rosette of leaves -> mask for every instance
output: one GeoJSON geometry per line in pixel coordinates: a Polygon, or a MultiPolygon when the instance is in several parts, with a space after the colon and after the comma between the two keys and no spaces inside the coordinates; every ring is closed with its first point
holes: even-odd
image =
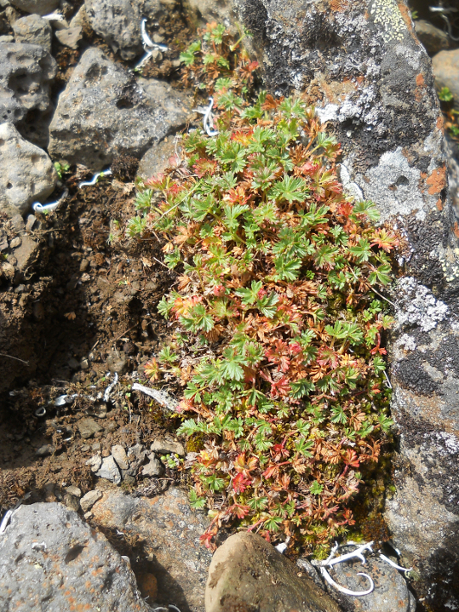
{"type": "Polygon", "coordinates": [[[205,29],[199,31],[199,38],[190,45],[187,50],[180,54],[180,59],[182,63],[182,82],[188,87],[192,86],[200,90],[204,90],[211,95],[217,86],[231,87],[234,93],[247,97],[252,91],[256,69],[258,68],[258,62],[251,60],[241,43],[244,38],[249,35],[248,31],[243,29],[237,37],[223,25],[215,23],[207,24],[205,29]]]}
{"type": "Polygon", "coordinates": [[[381,445],[393,424],[388,415],[389,391],[385,384],[385,349],[381,347],[381,335],[393,320],[384,313],[378,290],[391,282],[390,250],[397,244],[397,237],[388,227],[374,227],[377,212],[370,202],[353,203],[344,196],[334,168],[340,148],[301,98],[274,99],[262,92],[253,106],[245,105],[232,91],[222,88],[216,96],[219,134],[211,139],[198,129],[183,137],[183,162],[167,173],[139,185],[140,192],[150,190],[152,203],[145,215],[146,230],[163,235],[166,264],[179,272],[178,287],[161,300],[158,311],[175,323],[176,334],[167,356],[159,357],[159,368],[186,384],[180,407],[183,418],[178,434],[206,441],[193,466],[192,505],[208,509],[213,522],[202,538],[208,546],[220,526],[236,525],[275,539],[286,536],[300,540],[310,549],[324,546],[354,523],[348,501],[359,491],[365,464],[377,463],[381,445]]]}

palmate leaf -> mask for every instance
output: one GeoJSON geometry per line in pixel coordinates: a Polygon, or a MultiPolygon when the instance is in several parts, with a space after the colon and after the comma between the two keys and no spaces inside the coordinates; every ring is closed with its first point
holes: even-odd
{"type": "Polygon", "coordinates": [[[373,269],[369,276],[369,283],[372,285],[377,284],[388,285],[391,280],[391,268],[390,264],[381,264],[377,269],[373,269]]]}
{"type": "Polygon", "coordinates": [[[285,175],[283,180],[275,184],[268,193],[268,196],[278,200],[286,200],[290,203],[294,201],[303,201],[308,193],[304,180],[300,178],[297,178],[285,175]]]}
{"type": "Polygon", "coordinates": [[[283,255],[276,258],[275,263],[276,272],[277,272],[276,276],[279,280],[292,281],[296,280],[300,273],[300,269],[302,265],[302,261],[299,259],[289,259],[283,255]]]}

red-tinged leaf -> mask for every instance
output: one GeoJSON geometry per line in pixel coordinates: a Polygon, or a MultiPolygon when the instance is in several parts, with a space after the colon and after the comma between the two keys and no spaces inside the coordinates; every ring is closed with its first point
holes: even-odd
{"type": "Polygon", "coordinates": [[[240,453],[234,461],[234,467],[238,473],[242,473],[245,477],[250,478],[250,472],[257,467],[258,459],[257,457],[251,457],[247,460],[244,453],[240,453]]]}
{"type": "Polygon", "coordinates": [[[229,512],[237,517],[237,518],[241,519],[248,515],[250,511],[250,507],[246,505],[236,504],[233,505],[229,507],[229,512]]]}
{"type": "Polygon", "coordinates": [[[212,176],[215,172],[218,163],[216,160],[212,160],[201,158],[192,166],[199,179],[206,175],[212,176]]]}
{"type": "Polygon", "coordinates": [[[271,397],[275,398],[275,397],[288,395],[291,390],[289,380],[284,376],[277,381],[272,384],[271,389],[271,397]]]}
{"type": "Polygon", "coordinates": [[[233,490],[238,494],[244,492],[245,489],[251,484],[252,480],[253,479],[245,478],[243,472],[239,473],[233,478],[232,483],[233,490]]]}
{"type": "Polygon", "coordinates": [[[207,531],[205,533],[201,535],[199,539],[201,544],[204,544],[206,548],[213,550],[217,547],[212,543],[212,539],[214,535],[214,533],[207,531]]]}
{"type": "Polygon", "coordinates": [[[337,211],[339,215],[342,215],[347,218],[349,217],[353,210],[353,205],[349,202],[343,202],[339,204],[338,209],[337,211]]]}
{"type": "Polygon", "coordinates": [[[343,460],[346,465],[351,466],[357,468],[359,468],[360,464],[359,460],[355,451],[351,449],[347,449],[347,450],[343,452],[342,457],[343,460]]]}
{"type": "Polygon", "coordinates": [[[273,464],[267,468],[263,473],[263,476],[266,478],[272,478],[275,473],[276,475],[279,469],[277,465],[275,464],[273,464]]]}

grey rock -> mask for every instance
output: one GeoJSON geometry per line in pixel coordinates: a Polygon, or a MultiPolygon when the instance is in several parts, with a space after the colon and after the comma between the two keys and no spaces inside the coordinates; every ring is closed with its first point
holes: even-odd
{"type": "Polygon", "coordinates": [[[432,56],[441,51],[449,48],[450,44],[448,36],[445,32],[438,28],[428,21],[420,19],[414,22],[416,33],[417,36],[426,49],[427,52],[432,56]]]}
{"type": "Polygon", "coordinates": [[[92,490],[85,494],[80,500],[80,506],[84,513],[88,512],[94,505],[102,496],[102,492],[97,490],[92,490]]]}
{"type": "Polygon", "coordinates": [[[21,246],[22,242],[21,238],[19,236],[14,238],[13,238],[10,243],[10,247],[14,249],[20,246],[21,246]]]}
{"type": "Polygon", "coordinates": [[[60,30],[56,30],[55,34],[60,43],[74,50],[78,49],[79,42],[83,37],[82,26],[76,26],[60,30]]]}
{"type": "Polygon", "coordinates": [[[141,472],[142,476],[152,477],[156,477],[161,476],[164,472],[164,468],[162,464],[156,457],[153,453],[147,456],[149,460],[147,464],[143,467],[141,472]]]}
{"type": "Polygon", "coordinates": [[[206,612],[224,612],[228,610],[263,610],[263,612],[283,612],[287,610],[297,610],[303,612],[339,612],[339,608],[335,601],[322,590],[307,576],[298,577],[298,568],[259,535],[246,532],[242,532],[229,537],[214,554],[210,567],[205,594],[205,604],[206,612]]]}
{"type": "Polygon", "coordinates": [[[432,58],[432,63],[435,80],[435,86],[438,92],[444,87],[448,87],[453,96],[453,105],[456,110],[459,110],[459,49],[455,49],[453,50],[445,50],[438,53],[432,58]]]}
{"type": "Polygon", "coordinates": [[[25,140],[12,123],[2,123],[0,127],[0,165],[2,169],[0,176],[0,207],[6,210],[11,214],[19,213],[23,215],[28,212],[32,203],[36,201],[43,201],[54,191],[58,178],[53,165],[47,154],[41,149],[25,140]]]}
{"type": "Polygon", "coordinates": [[[0,36],[0,44],[9,43],[14,43],[15,41],[15,40],[14,36],[10,35],[2,35],[4,36],[0,36]]]}
{"type": "Polygon", "coordinates": [[[32,214],[31,214],[27,216],[26,225],[26,231],[28,232],[32,232],[36,223],[37,223],[37,218],[32,214]]]}
{"type": "Polygon", "coordinates": [[[12,25],[15,36],[16,42],[21,43],[28,43],[42,46],[49,53],[51,53],[52,35],[52,29],[48,21],[36,14],[32,14],[19,19],[12,25]]]}
{"type": "Polygon", "coordinates": [[[90,459],[86,461],[86,465],[90,466],[92,472],[94,473],[98,471],[102,464],[102,458],[101,456],[97,454],[98,455],[93,455],[90,459]]]}
{"type": "Polygon", "coordinates": [[[119,53],[124,60],[132,60],[138,55],[142,53],[141,37],[140,30],[140,23],[142,16],[139,9],[139,3],[128,0],[85,0],[85,11],[88,22],[96,33],[103,37],[105,41],[109,44],[115,53],[119,53]]]}
{"type": "Polygon", "coordinates": [[[52,13],[56,9],[57,9],[60,3],[60,0],[10,0],[10,3],[15,7],[23,11],[40,15],[46,15],[52,13]]]}
{"type": "Polygon", "coordinates": [[[116,463],[121,470],[127,470],[129,467],[129,463],[124,447],[121,445],[113,445],[111,450],[112,455],[116,462],[116,463]]]}
{"type": "Polygon", "coordinates": [[[158,605],[166,605],[172,601],[181,611],[204,612],[204,591],[211,554],[199,541],[199,537],[205,530],[209,522],[205,513],[196,511],[191,508],[185,491],[172,487],[163,493],[149,498],[126,495],[119,490],[107,492],[102,500],[93,507],[92,524],[105,528],[122,530],[128,538],[139,538],[143,543],[143,553],[147,559],[151,559],[151,568],[158,581],[158,605]]]}
{"type": "MultiPolygon", "coordinates": [[[[327,585],[327,589],[331,596],[338,600],[344,609],[348,612],[415,612],[416,606],[403,575],[396,569],[379,558],[368,558],[364,566],[359,560],[337,564],[328,572],[335,582],[353,591],[366,591],[369,587],[369,582],[365,577],[356,575],[362,571],[369,575],[374,583],[374,590],[369,594],[363,597],[355,597],[339,593],[335,588],[327,585]]],[[[397,563],[397,558],[392,560],[397,563]]]]}
{"type": "Polygon", "coordinates": [[[121,483],[121,475],[117,465],[113,457],[109,456],[110,457],[103,458],[101,466],[97,472],[96,471],[96,476],[106,479],[112,482],[117,485],[121,483]]]}
{"type": "Polygon", "coordinates": [[[79,499],[75,496],[67,492],[64,495],[62,500],[65,506],[70,509],[76,512],[78,512],[80,508],[80,506],[79,499]]]}
{"type": "Polygon", "coordinates": [[[78,422],[78,427],[80,434],[83,439],[88,439],[92,437],[95,433],[103,430],[103,428],[91,418],[84,418],[78,422]]]}
{"type": "Polygon", "coordinates": [[[173,138],[169,138],[166,140],[162,141],[148,150],[140,160],[138,171],[138,175],[143,178],[148,179],[155,175],[164,171],[169,165],[169,160],[175,153],[175,146],[173,138]]]}
{"type": "Polygon", "coordinates": [[[178,455],[184,457],[186,453],[184,447],[180,442],[170,439],[159,439],[161,440],[156,440],[150,445],[150,450],[159,454],[173,453],[178,455]]]}
{"type": "Polygon", "coordinates": [[[114,350],[108,355],[106,363],[108,368],[112,373],[116,373],[120,374],[124,373],[127,367],[127,359],[125,353],[121,351],[114,350]]]}
{"type": "Polygon", "coordinates": [[[26,43],[5,43],[0,45],[0,122],[8,121],[16,124],[24,118],[29,111],[47,111],[50,107],[50,84],[56,75],[57,63],[43,47],[26,43]]]}
{"type": "Polygon", "coordinates": [[[53,158],[72,164],[84,162],[91,170],[96,171],[111,163],[115,154],[126,153],[138,156],[143,155],[147,149],[184,124],[187,115],[183,95],[173,92],[169,86],[158,81],[137,79],[123,68],[110,60],[98,49],[90,49],[84,53],[65,90],[60,96],[57,108],[50,126],[50,138],[49,151],[53,158]]]}
{"type": "Polygon", "coordinates": [[[37,449],[35,452],[36,455],[42,457],[53,454],[55,450],[54,446],[50,444],[46,444],[37,449]]]}
{"type": "Polygon", "coordinates": [[[0,557],[0,609],[5,610],[46,610],[50,612],[69,612],[76,609],[76,605],[89,610],[145,612],[151,609],[142,599],[137,590],[134,574],[102,534],[94,531],[73,511],[58,503],[39,503],[27,506],[21,506],[11,519],[11,523],[2,537],[2,553],[0,557]]]}

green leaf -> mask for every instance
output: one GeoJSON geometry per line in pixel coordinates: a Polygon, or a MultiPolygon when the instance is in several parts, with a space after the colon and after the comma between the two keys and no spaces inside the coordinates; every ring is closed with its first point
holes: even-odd
{"type": "Polygon", "coordinates": [[[315,481],[311,484],[310,489],[311,494],[315,495],[319,495],[323,492],[324,486],[320,484],[316,481],[315,481]]]}
{"type": "Polygon", "coordinates": [[[308,193],[304,180],[300,178],[297,178],[285,175],[283,180],[275,184],[268,193],[268,196],[278,200],[286,200],[290,203],[294,201],[303,201],[308,193]]]}
{"type": "Polygon", "coordinates": [[[289,281],[293,281],[297,279],[300,273],[300,270],[302,265],[302,261],[298,259],[291,259],[289,260],[283,255],[276,258],[275,263],[276,273],[276,279],[289,281]]]}
{"type": "Polygon", "coordinates": [[[201,509],[205,507],[206,503],[206,499],[205,497],[201,497],[196,493],[195,489],[191,489],[189,493],[189,498],[191,507],[195,509],[201,509]]]}
{"type": "Polygon", "coordinates": [[[279,531],[280,526],[283,522],[283,518],[281,517],[275,516],[271,516],[267,519],[266,519],[263,525],[268,531],[275,532],[279,531]]]}
{"type": "Polygon", "coordinates": [[[371,249],[369,241],[360,237],[359,242],[356,246],[349,247],[349,251],[357,260],[359,264],[363,262],[368,261],[371,255],[371,249]]]}
{"type": "Polygon", "coordinates": [[[314,446],[314,441],[308,440],[307,441],[305,437],[301,437],[294,442],[295,450],[301,454],[306,457],[312,457],[312,453],[310,451],[314,446]]]}

